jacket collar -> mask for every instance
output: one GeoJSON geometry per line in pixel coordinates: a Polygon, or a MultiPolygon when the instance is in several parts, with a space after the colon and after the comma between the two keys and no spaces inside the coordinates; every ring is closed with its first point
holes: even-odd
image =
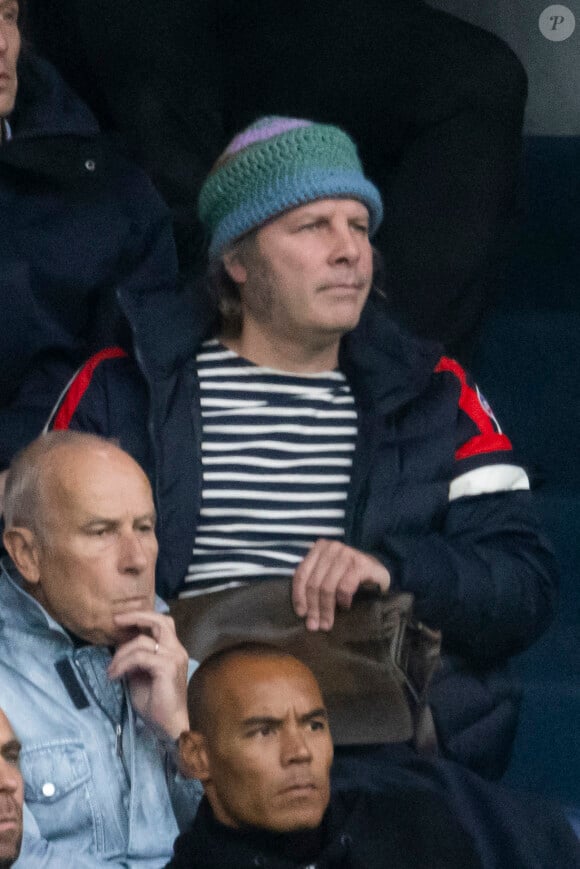
{"type": "MultiPolygon", "coordinates": [[[[442,353],[441,345],[412,336],[401,329],[389,316],[387,301],[375,291],[369,298],[356,328],[342,338],[339,361],[360,404],[374,407],[386,415],[406,403],[424,390],[442,353]]],[[[146,376],[153,379],[167,377],[187,360],[193,358],[202,340],[212,334],[217,324],[217,311],[201,280],[196,284],[183,287],[168,287],[144,297],[129,293],[121,294],[119,300],[132,328],[138,358],[146,376]]]]}
{"type": "Polygon", "coordinates": [[[356,328],[342,338],[338,363],[347,376],[359,403],[363,406],[374,406],[379,412],[387,414],[404,405],[427,387],[435,366],[442,354],[442,347],[438,343],[424,340],[406,333],[390,318],[386,299],[374,290],[369,297],[356,328]]]}
{"type": "Polygon", "coordinates": [[[167,377],[188,359],[193,359],[202,340],[211,335],[217,327],[217,308],[207,293],[204,282],[200,281],[186,285],[176,282],[153,292],[118,291],[118,300],[131,327],[136,354],[146,376],[155,379],[167,377]]]}
{"type": "Polygon", "coordinates": [[[54,67],[27,48],[21,54],[18,65],[18,79],[19,85],[15,108],[10,119],[14,142],[24,139],[69,135],[90,137],[99,133],[98,123],[89,109],[68,86],[54,67]]]}
{"type": "Polygon", "coordinates": [[[0,118],[0,146],[11,140],[12,136],[12,132],[10,124],[7,118],[0,118]]]}
{"type": "Polygon", "coordinates": [[[9,623],[11,628],[28,633],[45,633],[46,631],[58,633],[72,644],[70,638],[62,626],[51,617],[38,602],[23,587],[23,579],[7,556],[0,563],[1,570],[0,575],[0,621],[4,619],[9,623]]]}
{"type": "Polygon", "coordinates": [[[169,865],[174,869],[202,866],[206,869],[221,869],[225,866],[234,866],[238,869],[253,869],[257,866],[263,869],[292,869],[312,863],[318,866],[340,865],[350,847],[350,837],[342,834],[349,815],[343,795],[335,795],[318,830],[288,834],[277,834],[255,829],[239,831],[225,826],[216,821],[207,799],[203,798],[192,827],[176,841],[174,861],[169,865]]]}

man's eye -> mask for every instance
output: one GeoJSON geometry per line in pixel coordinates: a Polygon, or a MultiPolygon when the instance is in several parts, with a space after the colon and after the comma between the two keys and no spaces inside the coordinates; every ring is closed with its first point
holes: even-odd
{"type": "Polygon", "coordinates": [[[12,765],[19,766],[20,754],[20,750],[13,750],[15,751],[10,751],[5,754],[5,760],[12,765]]]}
{"type": "Polygon", "coordinates": [[[315,731],[324,730],[326,729],[326,722],[322,719],[317,719],[310,722],[311,730],[315,731]]]}
{"type": "Polygon", "coordinates": [[[248,733],[249,737],[253,738],[260,737],[265,737],[270,735],[273,731],[273,727],[269,724],[265,724],[252,730],[248,733]]]}

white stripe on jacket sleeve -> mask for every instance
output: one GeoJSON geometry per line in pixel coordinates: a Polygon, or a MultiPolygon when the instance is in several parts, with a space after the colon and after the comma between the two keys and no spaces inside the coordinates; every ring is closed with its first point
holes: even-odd
{"type": "Polygon", "coordinates": [[[529,478],[524,469],[518,466],[506,464],[494,464],[469,471],[452,480],[449,490],[449,502],[462,497],[519,490],[526,490],[530,488],[529,478]]]}

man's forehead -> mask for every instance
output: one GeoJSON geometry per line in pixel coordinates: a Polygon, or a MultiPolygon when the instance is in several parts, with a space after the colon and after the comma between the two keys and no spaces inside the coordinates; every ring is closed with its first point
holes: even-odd
{"type": "Polygon", "coordinates": [[[63,490],[75,494],[82,493],[86,489],[97,491],[106,489],[110,486],[117,488],[114,481],[136,481],[148,485],[147,478],[138,464],[128,455],[114,445],[103,444],[102,446],[72,445],[63,446],[48,457],[47,479],[63,490]]]}
{"type": "Polygon", "coordinates": [[[269,658],[235,659],[222,673],[215,691],[238,723],[250,717],[267,716],[277,717],[283,715],[290,706],[298,706],[301,715],[323,706],[320,689],[312,673],[298,661],[290,657],[269,658]]]}
{"type": "Polygon", "coordinates": [[[127,510],[139,515],[154,514],[153,497],[148,479],[140,467],[132,458],[113,446],[110,451],[106,445],[104,448],[64,449],[56,452],[57,460],[52,456],[47,468],[43,489],[43,498],[49,506],[58,504],[58,509],[48,511],[47,519],[51,513],[73,512],[79,524],[98,518],[114,518],[127,510]]]}

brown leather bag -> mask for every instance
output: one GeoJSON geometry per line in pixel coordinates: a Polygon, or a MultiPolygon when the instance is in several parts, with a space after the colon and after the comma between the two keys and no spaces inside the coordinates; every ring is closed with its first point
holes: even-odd
{"type": "Polygon", "coordinates": [[[334,741],[337,745],[412,741],[422,753],[434,753],[437,743],[433,721],[427,701],[427,690],[431,677],[440,663],[441,633],[429,629],[413,618],[413,595],[396,591],[386,595],[364,592],[357,593],[350,610],[337,610],[333,629],[329,632],[308,632],[293,610],[289,582],[285,580],[270,580],[232,589],[228,589],[174,601],[170,605],[178,637],[193,658],[201,660],[213,651],[244,641],[262,641],[281,647],[305,662],[313,671],[320,683],[328,710],[334,741]]]}

